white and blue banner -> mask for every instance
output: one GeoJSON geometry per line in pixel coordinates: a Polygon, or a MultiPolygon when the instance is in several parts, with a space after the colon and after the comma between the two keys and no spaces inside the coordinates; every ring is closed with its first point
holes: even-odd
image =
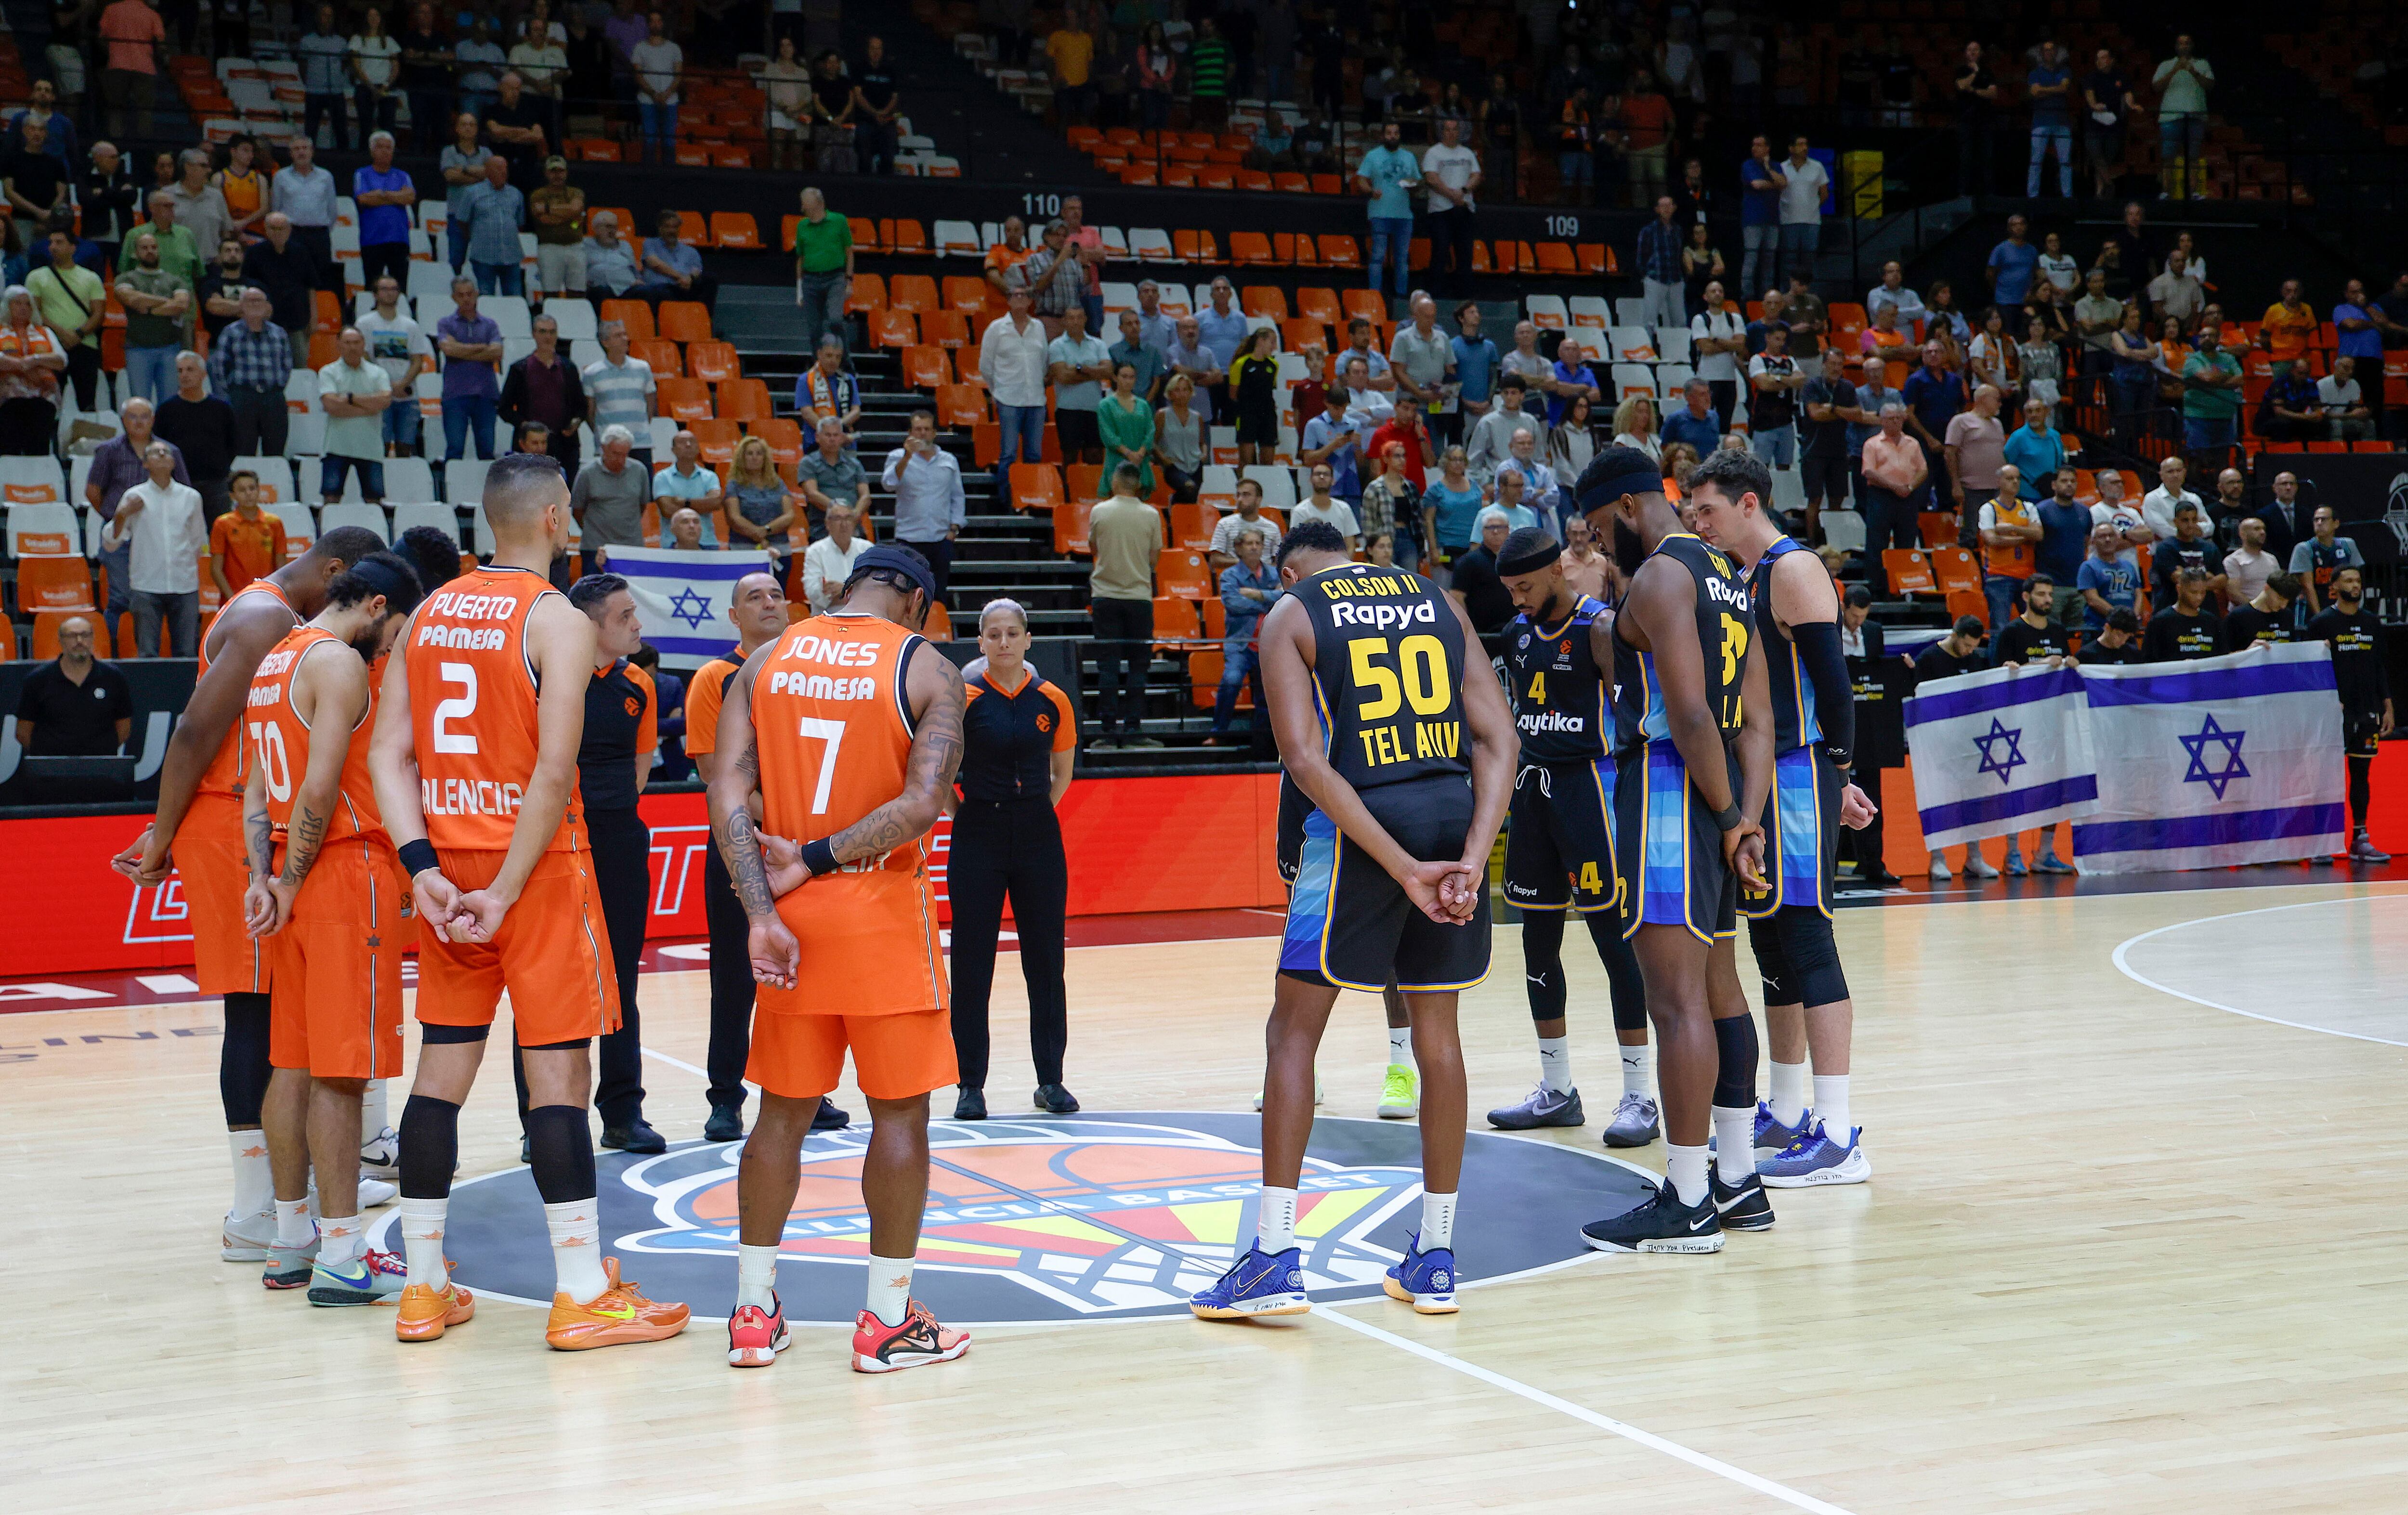
{"type": "Polygon", "coordinates": [[[2099,785],[2086,711],[2082,676],[2070,666],[2055,670],[2029,665],[1931,679],[1902,703],[1902,718],[1914,768],[1917,806],[1927,845],[1932,849],[2052,825],[2097,796],[2099,785]]]}
{"type": "Polygon", "coordinates": [[[689,671],[733,650],[738,638],[727,614],[736,583],[749,574],[777,571],[774,557],[766,550],[697,551],[615,546],[609,549],[607,569],[629,579],[646,640],[658,650],[664,667],[689,671]]]}
{"type": "Polygon", "coordinates": [[[2331,855],[2346,846],[2348,821],[2341,711],[2329,649],[2321,642],[2261,645],[2253,650],[2187,663],[2084,669],[2090,735],[2098,758],[2096,803],[2077,816],[2072,831],[2078,866],[2088,874],[2212,867],[2331,855]]]}

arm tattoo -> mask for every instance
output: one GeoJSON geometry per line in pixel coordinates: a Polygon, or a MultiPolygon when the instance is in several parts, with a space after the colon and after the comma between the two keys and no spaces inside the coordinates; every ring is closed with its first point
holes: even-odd
{"type": "Polygon", "coordinates": [[[287,859],[280,879],[284,884],[296,887],[303,882],[313,865],[325,835],[328,820],[305,806],[297,808],[289,827],[287,859]]]}
{"type": "Polygon", "coordinates": [[[273,822],[265,808],[246,813],[247,848],[251,872],[255,878],[265,878],[271,870],[273,856],[273,822]]]}
{"type": "Polygon", "coordinates": [[[756,919],[775,913],[775,907],[752,817],[747,808],[732,809],[722,830],[719,845],[732,881],[748,917],[756,919]]]}
{"type": "Polygon", "coordinates": [[[840,863],[878,856],[927,833],[941,811],[941,797],[952,786],[963,754],[963,727],[966,698],[961,679],[947,664],[945,680],[921,719],[910,748],[904,792],[829,839],[836,857],[840,863]]]}

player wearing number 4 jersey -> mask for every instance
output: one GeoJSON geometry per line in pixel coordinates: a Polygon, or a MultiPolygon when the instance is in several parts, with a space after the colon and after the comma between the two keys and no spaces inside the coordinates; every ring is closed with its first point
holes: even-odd
{"type": "Polygon", "coordinates": [[[601,1252],[592,1134],[587,1111],[592,1039],[618,1023],[615,975],[579,809],[576,765],[596,641],[593,622],[550,586],[545,571],[567,543],[569,493],[556,465],[541,454],[509,454],[488,473],[481,501],[497,546],[491,565],[459,576],[419,606],[388,661],[370,756],[378,798],[423,919],[417,1008],[423,1049],[400,1130],[401,1221],[408,1276],[395,1323],[401,1340],[433,1340],[469,1317],[470,1301],[448,1278],[442,1245],[461,1107],[473,1084],[501,995],[508,990],[528,1083],[531,1165],[550,1228],[557,1280],[545,1340],[563,1351],[661,1339],[684,1328],[686,1307],[651,1302],[601,1252]]]}
{"type": "Polygon", "coordinates": [[[1383,1285],[1388,1293],[1428,1314],[1455,1309],[1453,1229],[1464,1140],[1467,1094],[1455,1019],[1458,992],[1484,979],[1490,952],[1485,864],[1509,800],[1517,742],[1500,687],[1483,671],[1469,622],[1426,579],[1351,561],[1344,539],[1326,522],[1308,522],[1282,541],[1279,574],[1287,592],[1265,619],[1261,637],[1268,696],[1283,767],[1314,808],[1306,818],[1268,1033],[1268,1065],[1263,1097],[1263,1184],[1254,1239],[1216,1283],[1191,1297],[1191,1310],[1207,1320],[1297,1313],[1309,1309],[1297,1233],[1299,1178],[1312,1122],[1314,1056],[1340,988],[1375,993],[1393,980],[1409,1004],[1413,1047],[1422,1076],[1423,1222],[1383,1285]]]}
{"type": "Polygon", "coordinates": [[[855,562],[837,609],[802,622],[752,654],[724,691],[709,802],[715,839],[750,922],[748,950],[760,992],[747,1074],[764,1094],[739,1168],[738,1293],[730,1322],[729,1363],[739,1367],[769,1366],[790,1338],[775,1287],[777,1260],[799,1179],[800,1147],[850,1049],[873,1122],[861,1183],[870,1219],[866,1306],[857,1317],[851,1365],[879,1374],[959,1358],[969,1335],[941,1326],[910,1290],[928,1175],[927,1093],[956,1080],[948,992],[924,841],[951,791],[961,756],[966,687],[954,665],[917,635],[934,597],[927,563],[908,547],[871,548],[855,562]]]}

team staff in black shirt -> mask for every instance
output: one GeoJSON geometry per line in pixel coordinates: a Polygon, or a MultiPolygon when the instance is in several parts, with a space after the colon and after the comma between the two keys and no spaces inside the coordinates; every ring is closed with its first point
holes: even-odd
{"type": "Polygon", "coordinates": [[[2348,768],[2349,795],[2355,824],[2350,855],[2355,862],[2382,863],[2390,859],[2373,846],[2366,827],[2376,741],[2393,731],[2394,712],[2378,645],[2378,622],[2362,607],[2362,571],[2353,566],[2336,569],[2330,582],[2332,607],[2309,619],[2305,636],[2329,643],[2338,694],[2344,710],[2344,748],[2348,768]]]}
{"type": "Polygon", "coordinates": [[[2260,642],[2284,643],[2297,639],[2291,607],[2301,593],[2300,581],[2287,573],[2278,572],[2271,576],[2254,599],[2231,611],[2225,619],[2225,640],[2228,650],[2242,651],[2260,642]]]}
{"type": "Polygon", "coordinates": [[[2101,630],[2086,638],[2075,659],[2082,665],[2126,665],[2143,661],[2140,638],[2141,626],[2136,615],[2130,608],[2119,607],[2110,612],[2101,630]]]}
{"type": "Polygon", "coordinates": [[[2208,575],[2198,567],[2185,567],[2175,571],[2173,585],[2176,598],[2152,615],[2143,638],[2144,662],[2188,661],[2216,656],[2227,650],[2222,618],[2204,608],[2208,589],[2208,575]]]}
{"type": "Polygon", "coordinates": [[[2069,643],[2065,629],[2054,622],[2051,613],[2056,594],[2055,579],[2046,573],[2035,573],[2025,583],[2025,612],[2007,622],[1997,636],[1993,650],[1997,665],[2003,666],[2046,662],[2052,665],[2068,655],[2069,643]]]}
{"type": "Polygon", "coordinates": [[[116,753],[130,736],[133,710],[129,684],[122,673],[94,656],[95,636],[93,622],[80,615],[63,622],[59,631],[60,657],[33,670],[22,686],[16,717],[18,743],[28,756],[103,756],[116,753]]]}

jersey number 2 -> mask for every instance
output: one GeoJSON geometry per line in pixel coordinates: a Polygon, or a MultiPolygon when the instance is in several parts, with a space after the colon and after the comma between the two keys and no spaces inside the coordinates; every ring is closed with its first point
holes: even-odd
{"type": "Polygon", "coordinates": [[[846,722],[805,717],[798,721],[799,736],[824,740],[827,745],[819,768],[811,809],[814,815],[826,814],[846,722]]]}
{"type": "Polygon", "coordinates": [[[442,663],[438,671],[444,683],[465,686],[465,694],[439,702],[434,713],[432,727],[433,745],[435,752],[452,754],[476,754],[479,750],[475,734],[452,731],[449,723],[454,719],[465,719],[474,714],[479,690],[475,665],[463,663],[442,663]]]}

